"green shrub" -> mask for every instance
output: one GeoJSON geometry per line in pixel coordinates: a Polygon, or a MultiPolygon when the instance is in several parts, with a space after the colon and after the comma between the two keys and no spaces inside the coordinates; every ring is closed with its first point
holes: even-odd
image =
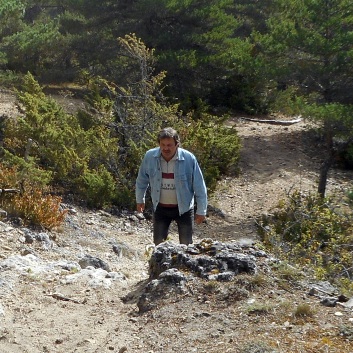
{"type": "Polygon", "coordinates": [[[303,275],[303,274],[297,267],[292,265],[286,261],[281,261],[272,265],[272,270],[275,272],[276,276],[282,285],[285,281],[288,285],[288,283],[294,283],[298,282],[302,279],[303,275]]]}
{"type": "Polygon", "coordinates": [[[306,303],[302,303],[297,306],[294,311],[293,314],[295,317],[310,317],[314,316],[315,311],[313,309],[310,305],[306,303]]]}
{"type": "Polygon", "coordinates": [[[86,200],[88,207],[101,208],[111,204],[113,199],[115,195],[115,182],[113,176],[102,166],[98,170],[92,171],[86,171],[78,180],[78,184],[77,186],[80,194],[84,200],[86,200]]]}
{"type": "Polygon", "coordinates": [[[347,194],[348,199],[351,204],[353,204],[353,190],[350,190],[347,194]]]}
{"type": "MultiPolygon", "coordinates": [[[[100,119],[92,115],[83,117],[83,113],[76,116],[67,114],[57,102],[44,94],[41,88],[32,75],[28,74],[24,77],[23,91],[18,92],[18,99],[25,113],[15,119],[7,119],[4,131],[4,163],[17,165],[20,169],[29,171],[29,177],[36,170],[36,177],[42,180],[44,184],[49,182],[53,185],[62,186],[68,191],[76,193],[77,186],[82,180],[82,176],[87,172],[84,189],[91,190],[89,194],[94,205],[99,203],[93,195],[97,185],[92,188],[88,185],[94,184],[93,177],[102,165],[107,171],[112,169],[117,159],[118,145],[118,140],[111,135],[108,118],[100,119]]],[[[110,199],[106,191],[102,194],[104,198],[103,204],[110,199]]],[[[107,175],[99,177],[104,179],[106,184],[109,184],[107,175]]],[[[115,178],[112,173],[110,179],[115,178]]]]}
{"type": "MultiPolygon", "coordinates": [[[[10,70],[3,70],[5,71],[0,70],[0,79],[2,87],[6,87],[11,88],[14,86],[17,86],[20,82],[21,81],[20,77],[21,77],[19,73],[14,72],[10,70]]],[[[0,65],[2,64],[5,53],[0,53],[0,65]]]]}
{"type": "Polygon", "coordinates": [[[252,342],[247,343],[240,349],[239,353],[278,353],[280,352],[267,344],[261,341],[254,341],[252,342]]]}
{"type": "Polygon", "coordinates": [[[34,158],[30,157],[26,159],[15,155],[11,153],[7,150],[3,150],[2,163],[2,167],[1,174],[7,170],[13,170],[12,176],[11,180],[6,180],[2,179],[2,182],[8,183],[4,187],[17,187],[24,182],[25,182],[29,185],[35,186],[39,188],[43,188],[51,184],[52,178],[52,172],[39,167],[34,158]]]}
{"type": "Polygon", "coordinates": [[[182,146],[194,153],[198,160],[203,173],[208,190],[211,192],[215,189],[217,182],[221,176],[237,172],[237,167],[241,145],[236,129],[224,126],[224,120],[210,117],[206,117],[204,120],[190,121],[186,127],[184,123],[179,129],[181,138],[182,146]]]}
{"type": "Polygon", "coordinates": [[[267,314],[273,311],[274,309],[274,308],[271,304],[265,303],[256,303],[249,305],[246,309],[248,313],[249,314],[257,314],[255,315],[267,314]]]}
{"type": "MultiPolygon", "coordinates": [[[[118,181],[116,190],[116,194],[114,198],[114,204],[124,209],[134,209],[136,208],[135,195],[135,191],[133,186],[132,188],[126,183],[122,183],[118,181]]],[[[145,202],[149,202],[149,199],[148,201],[145,202]]]]}
{"type": "Polygon", "coordinates": [[[352,325],[346,324],[341,324],[339,328],[339,335],[344,337],[345,339],[349,341],[353,341],[353,329],[352,325]]]}
{"type": "Polygon", "coordinates": [[[259,223],[262,240],[279,258],[288,259],[301,265],[308,266],[315,270],[317,278],[331,280],[343,285],[345,277],[352,281],[353,273],[351,265],[353,261],[352,247],[353,235],[353,228],[351,220],[352,215],[345,215],[336,213],[335,208],[329,199],[324,199],[317,195],[311,194],[304,194],[296,191],[286,199],[280,202],[272,217],[264,217],[259,223]]]}

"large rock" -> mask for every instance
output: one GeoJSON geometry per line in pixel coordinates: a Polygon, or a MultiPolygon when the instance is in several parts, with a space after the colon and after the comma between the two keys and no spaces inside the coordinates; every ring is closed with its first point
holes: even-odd
{"type": "Polygon", "coordinates": [[[159,278],[154,280],[150,281],[144,289],[144,291],[138,300],[137,304],[140,314],[158,307],[157,306],[160,299],[166,300],[172,296],[179,296],[186,293],[187,291],[186,285],[187,279],[185,275],[177,269],[173,268],[174,269],[169,269],[160,274],[159,278]]]}
{"type": "Polygon", "coordinates": [[[202,280],[231,281],[238,273],[244,273],[255,274],[257,271],[256,259],[260,257],[267,257],[266,253],[250,246],[242,245],[238,243],[223,243],[209,239],[205,239],[200,242],[189,246],[176,244],[169,242],[164,242],[156,247],[150,259],[149,266],[150,281],[144,289],[138,300],[137,304],[140,313],[155,309],[158,305],[172,297],[182,297],[187,293],[191,294],[188,283],[195,285],[197,278],[202,280]]]}
{"type": "Polygon", "coordinates": [[[236,275],[240,273],[246,273],[255,274],[257,271],[256,260],[256,256],[265,256],[264,252],[260,252],[253,248],[235,243],[223,243],[209,239],[205,239],[196,244],[184,245],[174,244],[170,242],[165,242],[157,246],[151,257],[149,264],[149,269],[150,279],[154,279],[158,278],[160,274],[169,269],[173,268],[186,271],[202,278],[216,280],[230,280],[236,275]]]}

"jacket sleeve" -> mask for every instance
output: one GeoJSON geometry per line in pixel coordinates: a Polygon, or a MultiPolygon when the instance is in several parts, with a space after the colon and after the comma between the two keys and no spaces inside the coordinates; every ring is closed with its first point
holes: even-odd
{"type": "Polygon", "coordinates": [[[207,190],[203,175],[198,163],[196,159],[194,165],[194,173],[193,184],[195,195],[195,200],[197,205],[196,214],[201,215],[206,215],[207,213],[207,190]]]}
{"type": "Polygon", "coordinates": [[[146,166],[147,164],[147,155],[145,155],[140,166],[135,186],[136,203],[145,203],[145,199],[146,191],[149,185],[149,175],[148,175],[146,166]]]}

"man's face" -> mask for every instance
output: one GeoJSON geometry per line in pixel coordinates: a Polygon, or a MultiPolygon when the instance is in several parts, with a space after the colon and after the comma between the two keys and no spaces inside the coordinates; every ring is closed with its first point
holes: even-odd
{"type": "Polygon", "coordinates": [[[161,149],[161,153],[163,157],[166,161],[170,161],[173,157],[175,154],[178,147],[178,143],[177,145],[173,138],[164,138],[162,139],[161,139],[159,144],[161,149]]]}

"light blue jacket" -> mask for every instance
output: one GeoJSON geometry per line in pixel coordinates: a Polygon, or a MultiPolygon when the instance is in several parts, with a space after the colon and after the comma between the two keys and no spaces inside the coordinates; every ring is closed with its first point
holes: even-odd
{"type": "MultiPolygon", "coordinates": [[[[174,173],[178,206],[180,215],[188,211],[193,207],[196,200],[197,208],[196,213],[199,215],[206,215],[207,207],[207,190],[201,170],[195,156],[190,152],[182,148],[178,147],[174,173]]],[[[148,186],[151,186],[151,195],[154,211],[159,203],[162,178],[162,171],[160,162],[161,154],[161,149],[158,147],[147,151],[142,161],[136,181],[136,203],[145,203],[145,197],[148,186]]]]}

